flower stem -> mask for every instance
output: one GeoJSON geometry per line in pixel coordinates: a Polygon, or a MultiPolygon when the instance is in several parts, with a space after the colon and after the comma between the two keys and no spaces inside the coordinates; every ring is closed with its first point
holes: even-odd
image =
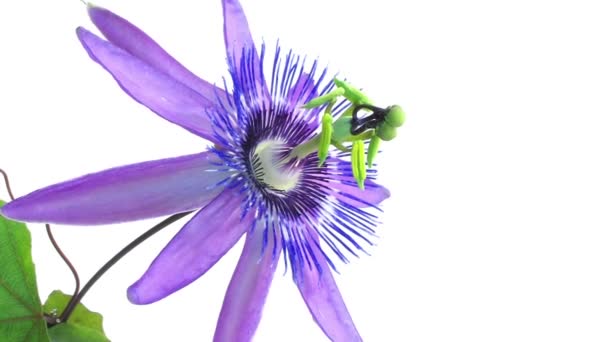
{"type": "MultiPolygon", "coordinates": [[[[54,238],[49,224],[45,224],[46,229],[49,239],[59,255],[70,269],[75,279],[76,284],[74,294],[58,319],[53,319],[50,317],[45,317],[49,328],[53,326],[67,321],[78,304],[95,283],[112,267],[121,259],[136,247],[155,234],[169,225],[193,212],[193,210],[172,215],[148,230],[127,245],[102,266],[80,290],[80,281],[77,271],[73,265],[62,251],[54,238]]],[[[11,200],[14,200],[14,198],[7,173],[0,168],[0,173],[3,177],[7,191],[11,200]]]]}
{"type": "Polygon", "coordinates": [[[75,289],[72,298],[78,295],[80,288],[80,279],[77,271],[69,259],[61,249],[55,239],[51,230],[51,226],[49,224],[45,224],[46,231],[50,241],[56,251],[71,271],[75,281],[75,289]]]}
{"type": "Polygon", "coordinates": [[[187,215],[193,212],[193,211],[186,212],[175,214],[167,218],[150,229],[138,237],[122,249],[99,269],[83,287],[81,291],[76,296],[72,297],[70,301],[63,312],[60,317],[59,322],[66,322],[78,304],[94,284],[113,266],[123,257],[140,244],[164,228],[187,215]]]}
{"type": "MultiPolygon", "coordinates": [[[[54,237],[49,224],[45,224],[46,231],[50,241],[56,251],[70,270],[75,280],[75,288],[74,292],[73,297],[77,296],[80,290],[80,281],[79,276],[75,268],[69,259],[61,249],[54,237]]],[[[4,170],[0,169],[0,172],[3,176],[5,183],[6,188],[8,193],[11,200],[15,199],[11,188],[9,179],[8,175],[4,170]]],[[[46,317],[49,324],[58,323],[50,317],[46,317]]]]}
{"type": "Polygon", "coordinates": [[[0,172],[3,176],[6,188],[9,196],[11,200],[14,200],[14,195],[13,195],[9,180],[8,175],[4,170],[0,169],[0,172]]]}

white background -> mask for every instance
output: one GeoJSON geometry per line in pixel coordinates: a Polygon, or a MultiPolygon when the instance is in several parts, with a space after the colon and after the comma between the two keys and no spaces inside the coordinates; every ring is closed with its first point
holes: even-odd
{"type": "MultiPolygon", "coordinates": [[[[394,194],[384,205],[386,213],[377,246],[365,257],[341,268],[338,284],[365,341],[608,341],[608,168],[606,162],[608,118],[608,12],[601,1],[356,1],[296,1],[260,0],[243,2],[255,39],[273,45],[279,37],[282,46],[316,57],[366,90],[381,106],[399,102],[408,112],[408,120],[395,143],[387,144],[380,160],[382,181],[394,194]]],[[[206,143],[161,119],[126,96],[107,73],[89,59],[73,33],[78,24],[94,30],[80,1],[4,1],[0,7],[0,166],[10,172],[15,192],[21,195],[46,185],[114,166],[202,151],[206,143]]],[[[223,296],[240,251],[240,243],[200,280],[157,304],[136,307],[127,301],[125,291],[180,227],[178,223],[149,240],[108,273],[84,300],[89,307],[105,314],[105,329],[113,341],[208,341],[212,337],[223,296]]],[[[98,4],[111,9],[140,26],[194,72],[214,83],[226,74],[220,1],[189,1],[99,0],[98,4]]],[[[326,341],[322,331],[315,325],[289,276],[277,273],[255,341],[326,341]]],[[[55,227],[57,238],[86,279],[118,249],[159,220],[100,227],[55,227]]],[[[70,293],[73,281],[46,239],[42,225],[31,225],[41,297],[58,287],[70,293]]]]}

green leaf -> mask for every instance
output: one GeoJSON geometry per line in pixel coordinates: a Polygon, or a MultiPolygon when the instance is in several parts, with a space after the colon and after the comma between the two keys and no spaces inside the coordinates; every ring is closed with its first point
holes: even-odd
{"type": "MultiPolygon", "coordinates": [[[[83,304],[78,304],[74,310],[66,323],[60,324],[50,328],[49,333],[52,342],[108,342],[109,340],[105,335],[103,328],[103,318],[101,314],[88,310],[83,304]]],[[[64,312],[63,311],[72,297],[56,290],[51,293],[44,305],[44,311],[51,314],[64,312]]]]}
{"type": "MultiPolygon", "coordinates": [[[[9,220],[0,215],[0,341],[49,341],[46,325],[38,293],[34,266],[31,255],[31,235],[25,224],[9,220]]],[[[0,208],[4,205],[5,201],[0,201],[0,208]]]]}
{"type": "Polygon", "coordinates": [[[84,327],[68,323],[66,324],[60,324],[50,328],[49,333],[52,342],[107,342],[110,340],[102,334],[94,330],[84,327]]]}

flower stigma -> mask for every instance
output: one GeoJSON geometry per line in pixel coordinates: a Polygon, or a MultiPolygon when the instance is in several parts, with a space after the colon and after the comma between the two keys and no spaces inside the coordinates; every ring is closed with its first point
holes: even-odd
{"type": "Polygon", "coordinates": [[[369,98],[358,89],[342,80],[334,78],[333,82],[336,88],[330,92],[312,99],[302,106],[307,109],[319,107],[325,107],[324,113],[321,120],[321,132],[311,139],[296,146],[287,157],[287,159],[301,159],[316,151],[319,160],[318,165],[322,165],[328,156],[330,145],[343,152],[351,154],[352,173],[359,187],[363,190],[366,177],[365,156],[367,152],[367,164],[370,169],[373,165],[373,160],[378,152],[380,140],[387,141],[393,140],[397,134],[397,128],[403,125],[405,121],[405,113],[400,106],[394,105],[384,108],[374,106],[369,98]],[[346,103],[346,107],[334,122],[335,114],[332,107],[343,97],[341,104],[346,103]],[[365,153],[363,144],[367,140],[370,148],[365,153]],[[352,143],[350,148],[343,145],[348,142],[352,143]]]}

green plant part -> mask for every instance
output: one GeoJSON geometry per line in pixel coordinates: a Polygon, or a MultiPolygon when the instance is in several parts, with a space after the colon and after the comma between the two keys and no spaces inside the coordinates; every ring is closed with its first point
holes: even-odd
{"type": "Polygon", "coordinates": [[[318,158],[319,160],[318,165],[321,166],[325,161],[328,155],[329,147],[331,143],[333,133],[333,129],[332,122],[333,124],[333,119],[331,115],[331,111],[335,103],[335,99],[329,103],[322,118],[321,127],[322,127],[318,151],[318,158]]]}
{"type": "Polygon", "coordinates": [[[388,108],[388,112],[386,115],[385,122],[391,126],[395,128],[401,127],[404,124],[406,117],[405,113],[401,107],[397,105],[393,105],[388,108]]]}
{"type": "MultiPolygon", "coordinates": [[[[25,224],[10,220],[0,215],[0,341],[21,341],[44,342],[49,341],[45,319],[39,297],[34,265],[31,252],[31,235],[25,224]]],[[[4,205],[4,201],[0,200],[0,208],[4,205]]]]}
{"type": "Polygon", "coordinates": [[[364,142],[369,140],[369,145],[367,153],[367,164],[369,168],[378,152],[380,141],[390,141],[396,137],[398,127],[402,126],[405,121],[405,114],[401,107],[396,105],[385,108],[375,107],[369,98],[360,90],[342,80],[334,79],[335,89],[328,93],[313,99],[304,105],[303,108],[310,109],[327,105],[321,121],[321,132],[310,140],[295,147],[286,159],[290,160],[294,158],[301,159],[317,150],[320,166],[324,163],[328,155],[330,144],[344,152],[351,152],[352,157],[358,161],[353,163],[353,174],[361,188],[366,176],[364,158],[359,158],[364,152],[364,142]],[[339,97],[344,97],[350,102],[350,106],[334,122],[331,112],[339,97]],[[348,142],[352,142],[352,146],[350,150],[343,145],[348,142]],[[359,115],[360,111],[367,114],[363,116],[359,115]]]}
{"type": "Polygon", "coordinates": [[[357,140],[352,143],[351,164],[353,175],[358,184],[359,188],[364,189],[364,182],[366,178],[366,170],[364,158],[365,153],[364,150],[364,144],[362,140],[357,140]]]}
{"type": "Polygon", "coordinates": [[[354,105],[365,104],[372,104],[368,97],[364,94],[358,89],[344,81],[337,79],[333,79],[334,83],[338,89],[343,89],[343,96],[348,100],[354,105]]]}
{"type": "Polygon", "coordinates": [[[303,106],[303,108],[308,109],[310,109],[318,107],[328,103],[335,102],[337,98],[345,94],[345,90],[341,88],[338,88],[322,96],[315,98],[311,100],[303,106]]]}
{"type": "Polygon", "coordinates": [[[394,139],[395,138],[397,133],[396,128],[391,126],[387,123],[383,123],[379,125],[379,126],[376,130],[376,136],[378,136],[381,140],[385,141],[389,141],[394,139]]]}
{"type": "Polygon", "coordinates": [[[373,160],[377,154],[379,150],[380,138],[376,135],[374,135],[370,140],[370,142],[368,146],[367,157],[367,164],[368,168],[372,168],[373,160]]]}

